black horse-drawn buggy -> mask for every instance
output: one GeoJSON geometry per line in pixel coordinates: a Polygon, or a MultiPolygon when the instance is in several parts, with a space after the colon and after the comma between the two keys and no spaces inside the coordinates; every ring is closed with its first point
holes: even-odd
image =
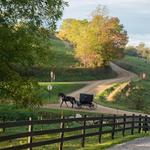
{"type": "Polygon", "coordinates": [[[71,96],[67,96],[63,93],[59,93],[58,95],[61,101],[60,108],[62,105],[64,101],[68,108],[68,106],[67,102],[69,102],[73,105],[72,106],[73,109],[74,105],[78,108],[83,108],[96,109],[96,105],[97,104],[93,103],[94,96],[93,94],[89,94],[81,93],[80,96],[79,100],[77,100],[73,97],[71,96]]]}

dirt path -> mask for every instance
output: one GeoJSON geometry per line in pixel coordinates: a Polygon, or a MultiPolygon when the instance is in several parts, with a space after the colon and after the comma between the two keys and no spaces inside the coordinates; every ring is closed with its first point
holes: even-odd
{"type": "Polygon", "coordinates": [[[150,137],[146,137],[144,138],[139,138],[132,141],[127,142],[122,144],[119,144],[111,148],[107,149],[108,150],[150,150],[150,137]]]}
{"type": "MultiPolygon", "coordinates": [[[[69,94],[67,95],[73,96],[77,99],[79,99],[79,94],[82,93],[95,94],[103,92],[106,89],[112,86],[113,83],[123,82],[124,81],[128,81],[132,79],[137,78],[137,75],[122,68],[112,63],[110,64],[113,70],[118,74],[117,78],[104,80],[91,81],[77,82],[78,83],[84,83],[88,84],[84,87],[80,89],[69,94]]],[[[100,105],[97,104],[97,108],[96,110],[78,109],[67,108],[64,103],[62,108],[59,107],[59,104],[48,104],[44,105],[44,108],[58,109],[64,109],[76,111],[93,112],[107,114],[116,114],[121,115],[125,114],[130,115],[134,113],[134,114],[139,115],[139,113],[130,112],[107,107],[100,105]]]]}

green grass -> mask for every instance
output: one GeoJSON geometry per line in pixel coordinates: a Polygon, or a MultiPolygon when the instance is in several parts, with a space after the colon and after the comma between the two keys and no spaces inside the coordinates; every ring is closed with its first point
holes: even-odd
{"type": "Polygon", "coordinates": [[[145,113],[150,113],[150,91],[149,93],[150,89],[150,61],[149,63],[146,59],[142,59],[137,57],[126,56],[123,60],[119,61],[118,61],[117,65],[118,64],[122,67],[126,68],[127,66],[127,69],[131,71],[137,73],[135,74],[139,75],[143,72],[146,73],[147,77],[147,79],[145,80],[141,80],[136,82],[136,85],[141,86],[144,88],[143,92],[139,93],[139,95],[141,95],[143,100],[144,106],[143,108],[139,109],[139,111],[141,111],[145,113]]]}
{"type": "Polygon", "coordinates": [[[134,72],[139,75],[141,74],[139,73],[145,72],[147,74],[148,78],[149,81],[150,79],[150,62],[149,62],[145,59],[140,58],[136,57],[129,56],[125,56],[122,60],[116,62],[117,64],[126,69],[130,71],[134,72]]]}
{"type": "Polygon", "coordinates": [[[115,83],[110,86],[112,87],[110,87],[105,90],[100,94],[97,94],[96,97],[96,101],[99,102],[99,100],[104,101],[106,101],[107,95],[108,97],[110,93],[111,95],[111,91],[112,93],[116,88],[122,84],[123,83],[115,83]]]}
{"type": "Polygon", "coordinates": [[[38,108],[34,110],[20,108],[16,108],[16,106],[12,105],[0,105],[0,122],[3,122],[3,119],[5,119],[5,121],[11,121],[18,120],[16,121],[24,120],[28,120],[30,116],[31,117],[35,120],[42,118],[43,119],[52,119],[61,118],[62,114],[63,115],[66,117],[72,116],[76,116],[76,114],[85,115],[85,114],[89,116],[98,116],[101,114],[99,113],[95,113],[88,111],[90,112],[83,112],[70,110],[56,109],[40,108],[38,108]]]}
{"type": "Polygon", "coordinates": [[[99,99],[98,102],[103,105],[110,107],[127,110],[130,111],[141,112],[146,113],[150,113],[150,77],[150,62],[148,62],[145,60],[140,58],[128,56],[125,57],[125,58],[121,60],[116,62],[118,65],[122,67],[139,75],[143,72],[145,72],[147,76],[147,79],[145,80],[134,81],[134,83],[135,85],[143,88],[144,90],[136,95],[132,96],[132,99],[125,100],[126,95],[125,97],[124,93],[126,90],[127,89],[122,90],[119,94],[118,92],[118,96],[116,96],[115,100],[111,102],[104,100],[99,99]],[[142,99],[142,103],[141,107],[137,108],[134,108],[135,104],[132,101],[137,99],[137,97],[141,97],[139,98],[142,99]]]}
{"type": "Polygon", "coordinates": [[[62,114],[67,117],[70,116],[75,116],[77,114],[83,115],[94,116],[95,117],[100,115],[100,113],[95,113],[90,111],[88,112],[84,112],[71,110],[60,109],[62,110],[58,109],[51,109],[41,108],[38,110],[39,116],[43,116],[43,118],[48,118],[46,117],[53,118],[60,118],[62,114]]]}
{"type": "MultiPolygon", "coordinates": [[[[116,144],[118,144],[129,141],[130,140],[134,140],[132,139],[148,136],[150,136],[150,134],[149,132],[145,134],[143,131],[141,134],[137,133],[137,130],[135,130],[135,134],[134,135],[130,135],[131,133],[130,131],[126,131],[125,133],[125,137],[123,137],[121,132],[115,133],[115,138],[113,141],[111,138],[111,134],[106,134],[102,135],[102,142],[100,143],[98,143],[98,136],[91,137],[87,137],[85,140],[85,148],[81,147],[81,139],[68,141],[69,142],[64,142],[64,150],[77,150],[75,149],[82,150],[98,150],[96,149],[102,150],[110,147],[116,144]]],[[[0,143],[0,146],[3,147],[27,143],[27,138],[23,138],[21,139],[13,140],[5,142],[0,143]]],[[[33,138],[33,142],[42,141],[58,138],[61,136],[58,134],[50,134],[48,135],[38,136],[33,138]]],[[[39,130],[47,129],[52,129],[59,128],[59,124],[54,124],[56,125],[39,125],[34,127],[34,131],[39,130]]],[[[49,149],[53,150],[57,150],[59,146],[59,144],[53,144],[51,145],[47,145],[35,148],[33,149],[38,150],[49,150],[49,149]]],[[[20,131],[20,128],[15,128],[7,130],[5,134],[10,133],[8,134],[23,132],[27,130],[27,128],[23,127],[20,131]]],[[[74,131],[76,132],[65,133],[64,135],[65,137],[73,135],[81,134],[81,131],[74,131]]],[[[66,125],[66,126],[71,127],[76,127],[81,125],[80,122],[74,122],[66,125]]],[[[98,130],[96,129],[90,129],[85,133],[91,132],[95,132],[98,130]]],[[[106,130],[108,130],[107,128],[106,130]]]]}
{"type": "MultiPolygon", "coordinates": [[[[98,136],[92,137],[90,137],[86,138],[85,145],[85,146],[83,149],[81,146],[81,140],[79,139],[80,140],[75,140],[67,142],[64,143],[64,150],[78,150],[76,149],[81,150],[103,150],[107,148],[111,147],[117,144],[123,143],[137,138],[148,136],[150,136],[150,133],[146,134],[144,133],[132,135],[127,135],[123,138],[121,134],[122,133],[118,133],[118,135],[117,133],[114,140],[111,139],[111,135],[109,134],[103,135],[102,138],[102,143],[98,143],[98,136]]],[[[52,150],[58,150],[59,145],[58,144],[52,145],[50,146],[50,145],[37,148],[34,149],[39,150],[49,150],[50,147],[51,147],[52,150]]]]}
{"type": "Polygon", "coordinates": [[[53,57],[48,60],[48,64],[46,64],[44,65],[49,67],[50,66],[58,68],[62,68],[63,66],[67,68],[75,66],[78,62],[74,57],[74,52],[72,47],[68,48],[70,47],[65,47],[64,43],[62,41],[54,39],[50,39],[50,42],[52,46],[51,51],[52,49],[52,55],[53,57]]]}
{"type": "MultiPolygon", "coordinates": [[[[77,84],[73,82],[53,82],[55,83],[47,82],[40,82],[39,85],[40,85],[39,94],[41,100],[43,104],[50,103],[59,103],[58,93],[62,92],[66,94],[70,93],[79,89],[85,86],[85,84],[77,84]],[[49,85],[51,84],[53,88],[52,89],[49,94],[47,89],[47,85],[49,85]]],[[[36,109],[32,111],[33,110],[22,108],[15,108],[17,107],[13,105],[8,103],[6,104],[2,103],[1,105],[0,103],[0,118],[6,117],[4,118],[7,120],[25,120],[29,118],[31,115],[33,118],[37,118],[38,116],[42,116],[46,118],[48,116],[54,117],[55,119],[55,116],[60,116],[61,112],[62,111],[56,111],[54,110],[48,111],[44,109],[40,109],[36,110],[36,109]],[[57,114],[58,112],[58,115],[57,114]]],[[[66,111],[69,112],[68,114],[73,114],[73,112],[71,113],[71,111],[66,111]]]]}
{"type": "Polygon", "coordinates": [[[40,65],[34,67],[29,69],[25,76],[31,77],[38,81],[46,81],[46,82],[50,81],[50,72],[52,69],[55,73],[56,77],[56,81],[78,81],[95,80],[111,78],[116,77],[116,74],[110,67],[106,68],[84,68],[80,66],[78,60],[75,59],[74,55],[74,51],[72,47],[68,48],[66,48],[63,42],[57,39],[50,39],[51,47],[50,52],[48,57],[48,61],[44,62],[46,63],[41,63],[39,62],[40,65]]]}
{"type": "Polygon", "coordinates": [[[28,120],[30,116],[31,117],[35,120],[39,119],[37,118],[49,119],[60,118],[62,114],[67,117],[70,116],[75,116],[77,114],[86,115],[84,114],[91,116],[99,116],[100,114],[95,113],[88,111],[90,112],[80,112],[71,110],[55,109],[41,108],[37,108],[33,110],[29,109],[21,108],[17,108],[16,106],[12,105],[0,105],[0,122],[2,121],[5,116],[5,121],[23,120],[28,120]]]}
{"type": "Polygon", "coordinates": [[[42,101],[44,104],[47,103],[59,103],[58,97],[58,93],[62,92],[63,93],[67,94],[77,90],[85,86],[85,84],[76,84],[72,82],[73,83],[61,82],[53,82],[55,83],[51,82],[53,83],[47,82],[42,82],[40,83],[39,83],[41,87],[40,94],[40,98],[41,96],[42,101]],[[48,93],[47,87],[50,83],[51,84],[53,88],[52,89],[49,94],[49,91],[48,93]]]}
{"type": "MultiPolygon", "coordinates": [[[[80,89],[84,87],[85,86],[87,85],[83,83],[79,84],[81,83],[69,82],[39,82],[40,88],[39,86],[38,93],[39,99],[41,100],[43,104],[48,103],[59,103],[58,99],[58,95],[59,93],[63,93],[67,95],[68,94],[72,92],[80,89]],[[52,86],[52,90],[50,91],[48,91],[47,86],[50,85],[52,86]]],[[[0,97],[0,99],[3,99],[3,97],[0,97]]],[[[4,101],[4,99],[2,103],[3,105],[4,101]]],[[[8,99],[7,102],[8,103],[9,103],[8,99]]]]}
{"type": "Polygon", "coordinates": [[[145,111],[141,110],[131,109],[133,108],[129,107],[128,103],[121,101],[117,100],[119,101],[112,101],[112,102],[104,100],[97,100],[97,102],[101,105],[112,108],[115,108],[119,110],[124,110],[132,112],[143,113],[144,112],[145,114],[145,111]]]}
{"type": "Polygon", "coordinates": [[[108,97],[110,93],[111,95],[111,91],[112,93],[116,88],[122,84],[123,83],[115,83],[110,87],[108,88],[100,94],[97,94],[95,98],[96,102],[101,105],[108,107],[119,109],[130,111],[141,112],[138,110],[129,109],[126,105],[121,103],[121,104],[114,100],[110,101],[107,100],[107,95],[108,97]]]}

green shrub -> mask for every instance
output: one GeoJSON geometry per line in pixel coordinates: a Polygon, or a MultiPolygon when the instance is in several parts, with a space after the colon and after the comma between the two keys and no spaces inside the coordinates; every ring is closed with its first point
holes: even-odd
{"type": "Polygon", "coordinates": [[[20,108],[20,109],[15,107],[14,105],[9,106],[3,105],[1,105],[0,108],[0,117],[1,119],[10,120],[28,120],[30,116],[31,117],[34,119],[38,118],[37,117],[37,114],[34,112],[28,109],[26,109],[20,108]]]}

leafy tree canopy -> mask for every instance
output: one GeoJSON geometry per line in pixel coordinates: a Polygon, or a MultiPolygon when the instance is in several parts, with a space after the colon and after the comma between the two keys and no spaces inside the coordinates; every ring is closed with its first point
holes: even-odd
{"type": "Polygon", "coordinates": [[[23,78],[17,68],[29,67],[34,64],[38,63],[38,61],[46,59],[46,55],[50,46],[47,40],[48,35],[54,31],[56,27],[56,21],[62,16],[62,12],[66,3],[62,0],[1,0],[0,3],[0,82],[0,95],[7,95],[11,100],[12,98],[12,103],[18,104],[21,106],[26,107],[35,105],[40,104],[37,98],[35,102],[35,96],[38,95],[34,93],[35,86],[38,86],[31,80],[23,78]]]}
{"type": "Polygon", "coordinates": [[[123,55],[123,51],[128,40],[127,33],[124,29],[123,25],[121,25],[119,19],[115,17],[110,17],[105,14],[105,8],[103,7],[98,7],[92,14],[92,18],[90,21],[84,20],[68,19],[64,20],[59,32],[58,37],[62,39],[67,40],[74,44],[75,48],[75,54],[76,56],[85,67],[93,67],[104,66],[108,65],[109,61],[113,60],[114,59],[121,58],[123,55]]]}
{"type": "Polygon", "coordinates": [[[62,16],[62,12],[64,8],[64,7],[67,3],[62,0],[1,0],[0,5],[1,9],[0,10],[0,21],[2,25],[15,25],[15,24],[20,22],[23,23],[28,23],[35,26],[46,26],[52,28],[50,29],[54,29],[56,26],[56,21],[62,16]]]}

